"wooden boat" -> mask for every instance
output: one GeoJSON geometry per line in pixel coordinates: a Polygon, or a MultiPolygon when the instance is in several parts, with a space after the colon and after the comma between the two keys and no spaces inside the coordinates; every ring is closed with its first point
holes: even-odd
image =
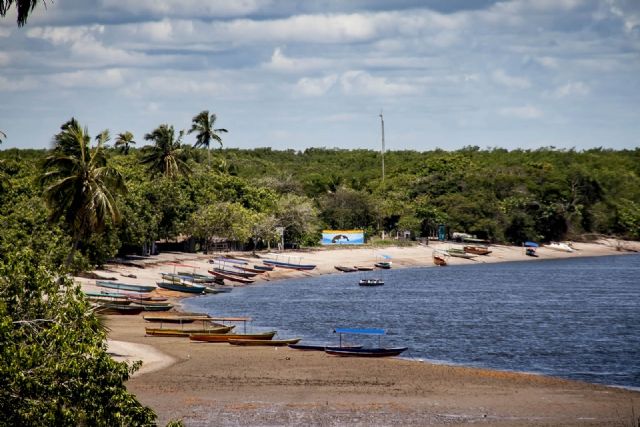
{"type": "Polygon", "coordinates": [[[223,273],[213,270],[209,270],[209,274],[210,273],[217,277],[231,281],[242,283],[252,283],[255,281],[252,279],[231,274],[223,273]]]}
{"type": "Polygon", "coordinates": [[[189,285],[172,282],[162,281],[164,282],[157,282],[158,287],[166,289],[185,293],[200,294],[204,293],[205,287],[198,285],[189,285]]]}
{"type": "Polygon", "coordinates": [[[435,265],[440,266],[446,266],[447,264],[445,257],[443,255],[437,254],[434,253],[433,257],[433,261],[435,265]]]}
{"type": "Polygon", "coordinates": [[[353,267],[345,266],[334,266],[335,269],[339,271],[346,272],[353,272],[357,271],[357,268],[353,267]]]}
{"type": "Polygon", "coordinates": [[[172,323],[176,323],[185,324],[192,323],[196,321],[212,321],[212,319],[209,315],[205,314],[199,314],[176,314],[154,315],[147,315],[143,316],[143,320],[150,322],[172,323]]]}
{"type": "Polygon", "coordinates": [[[454,257],[469,259],[476,257],[477,255],[470,253],[465,252],[464,249],[454,248],[450,248],[446,250],[447,254],[454,257]]]}
{"type": "Polygon", "coordinates": [[[144,293],[151,292],[157,288],[154,286],[128,284],[109,281],[105,281],[97,280],[96,285],[100,287],[120,290],[124,290],[137,292],[144,293]]]}
{"type": "Polygon", "coordinates": [[[357,348],[331,347],[326,347],[325,351],[327,354],[339,356],[364,357],[386,357],[397,356],[406,350],[407,350],[407,347],[379,348],[369,348],[365,347],[357,348]]]}
{"type": "Polygon", "coordinates": [[[392,263],[390,262],[377,262],[376,264],[375,262],[375,267],[383,269],[390,269],[392,265],[392,263]]]}
{"type": "Polygon", "coordinates": [[[493,252],[486,247],[482,246],[464,246],[463,249],[466,253],[469,253],[477,255],[487,255],[493,252]]]}
{"type": "Polygon", "coordinates": [[[229,326],[223,326],[207,328],[202,328],[194,329],[196,328],[187,329],[165,328],[145,328],[145,333],[151,336],[174,337],[189,337],[190,334],[207,334],[212,333],[223,334],[227,333],[233,329],[235,325],[229,326]]]}
{"type": "Polygon", "coordinates": [[[94,298],[105,299],[119,300],[126,301],[128,300],[128,296],[124,294],[113,292],[100,292],[84,291],[84,295],[90,299],[94,298]]]}
{"type": "Polygon", "coordinates": [[[214,283],[217,279],[215,276],[193,273],[178,271],[178,275],[185,278],[193,283],[214,283]]]}
{"type": "Polygon", "coordinates": [[[254,277],[258,275],[258,273],[254,273],[240,270],[232,270],[221,268],[214,268],[214,271],[225,274],[229,274],[232,275],[246,278],[250,278],[254,277]]]}
{"type": "Polygon", "coordinates": [[[273,260],[263,260],[264,265],[271,265],[276,267],[283,268],[299,270],[312,270],[316,268],[316,265],[308,264],[304,264],[284,262],[273,260]]]}
{"type": "Polygon", "coordinates": [[[354,266],[355,269],[359,271],[371,271],[375,268],[371,266],[354,266]]]}
{"type": "Polygon", "coordinates": [[[251,334],[211,334],[207,333],[199,334],[190,334],[189,338],[194,341],[215,342],[227,342],[231,339],[239,340],[243,339],[260,340],[267,340],[272,339],[276,332],[277,331],[272,331],[268,332],[251,334]]]}
{"type": "Polygon", "coordinates": [[[302,339],[298,338],[292,339],[277,340],[265,339],[228,339],[229,344],[243,346],[285,346],[298,343],[302,339]]]}
{"type": "Polygon", "coordinates": [[[371,279],[361,279],[359,282],[359,286],[379,286],[384,285],[384,280],[382,279],[377,279],[373,278],[371,279]]]}
{"type": "Polygon", "coordinates": [[[208,262],[212,263],[216,263],[214,262],[223,263],[229,263],[234,264],[247,265],[248,263],[247,261],[239,259],[228,257],[216,257],[208,262]]]}
{"type": "Polygon", "coordinates": [[[96,305],[98,313],[107,314],[119,314],[134,315],[138,314],[144,310],[142,306],[126,304],[105,302],[100,302],[96,305]]]}
{"type": "Polygon", "coordinates": [[[234,266],[235,269],[238,269],[242,271],[251,273],[262,274],[266,273],[266,270],[262,269],[260,269],[252,268],[240,265],[234,266]]]}
{"type": "Polygon", "coordinates": [[[268,272],[274,270],[274,266],[272,265],[254,265],[254,269],[256,270],[268,272]]]}
{"type": "Polygon", "coordinates": [[[173,304],[161,302],[161,303],[141,301],[136,300],[132,300],[135,304],[143,307],[145,311],[168,311],[173,308],[173,304]]]}
{"type": "MultiPolygon", "coordinates": [[[[289,344],[288,346],[293,349],[307,351],[323,351],[329,346],[323,345],[315,345],[295,344],[289,344]]],[[[360,345],[354,345],[352,346],[348,346],[338,347],[341,348],[347,349],[356,348],[362,348],[362,346],[360,345]]]]}

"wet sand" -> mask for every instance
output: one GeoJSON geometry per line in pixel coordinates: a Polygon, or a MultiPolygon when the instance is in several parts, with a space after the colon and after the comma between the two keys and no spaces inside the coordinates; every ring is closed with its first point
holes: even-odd
{"type": "MultiPolygon", "coordinates": [[[[145,323],[141,316],[107,316],[112,350],[120,360],[144,360],[143,369],[128,382],[128,388],[144,403],[157,411],[160,426],[172,419],[182,419],[187,426],[224,425],[321,425],[325,426],[342,425],[453,425],[468,424],[522,426],[628,426],[637,425],[640,414],[640,392],[534,375],[439,365],[409,360],[387,359],[340,358],[319,352],[305,352],[284,348],[246,348],[223,344],[195,343],[183,338],[144,337],[145,323]]],[[[302,257],[301,263],[318,263],[318,268],[311,273],[282,271],[270,274],[266,280],[336,272],[333,265],[359,265],[376,261],[381,254],[391,255],[395,268],[416,265],[431,265],[431,248],[413,247],[378,250],[356,249],[328,250],[293,255],[302,257]]],[[[151,283],[158,279],[158,271],[169,271],[172,267],[159,261],[173,260],[196,267],[200,272],[208,266],[206,262],[211,256],[188,254],[163,254],[162,258],[142,269],[128,266],[109,266],[109,270],[96,272],[101,275],[136,274],[136,279],[118,277],[123,282],[151,283]]],[[[540,259],[618,254],[614,244],[574,244],[578,251],[570,253],[539,249],[540,259]]],[[[477,261],[450,258],[451,263],[492,262],[527,260],[519,247],[492,247],[494,253],[477,261]]],[[[179,294],[164,292],[174,297],[179,294]]]]}

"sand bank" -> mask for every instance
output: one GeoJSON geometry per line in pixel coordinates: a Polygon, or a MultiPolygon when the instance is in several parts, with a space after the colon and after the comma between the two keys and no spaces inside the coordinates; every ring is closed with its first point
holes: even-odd
{"type": "MultiPolygon", "coordinates": [[[[545,425],[633,425],[633,418],[640,416],[640,393],[631,391],[539,376],[439,365],[396,359],[377,360],[337,358],[314,352],[301,352],[285,348],[239,348],[225,344],[192,343],[188,339],[145,337],[142,316],[108,316],[112,352],[128,358],[144,360],[143,370],[128,382],[128,388],[158,413],[161,425],[171,419],[182,418],[188,426],[213,425],[446,425],[467,424],[532,426],[545,425]]],[[[334,265],[367,265],[380,260],[383,254],[390,257],[394,268],[417,266],[433,266],[431,256],[433,248],[444,249],[454,245],[440,243],[429,246],[395,247],[380,249],[329,249],[281,254],[279,259],[318,265],[312,272],[281,270],[267,274],[262,280],[273,280],[323,274],[343,274],[335,271],[334,265]]],[[[171,253],[145,260],[144,268],[114,264],[97,274],[119,278],[121,282],[150,284],[159,279],[159,272],[185,269],[166,262],[176,262],[202,273],[208,268],[211,255],[171,253]],[[133,273],[137,278],[122,277],[133,273]]],[[[617,250],[615,242],[574,244],[576,251],[570,254],[540,247],[537,260],[526,256],[520,247],[492,246],[493,254],[471,260],[451,257],[448,262],[453,265],[483,262],[530,261],[568,257],[611,255],[625,253],[617,250]]],[[[157,291],[173,298],[180,294],[164,291],[157,291]]],[[[628,249],[639,250],[640,245],[630,242],[628,249]]],[[[80,279],[91,289],[93,280],[80,279]]]]}

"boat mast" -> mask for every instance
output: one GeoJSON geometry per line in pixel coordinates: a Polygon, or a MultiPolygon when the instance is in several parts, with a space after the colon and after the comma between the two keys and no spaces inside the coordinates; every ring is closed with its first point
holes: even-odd
{"type": "Polygon", "coordinates": [[[382,110],[379,116],[381,120],[381,145],[382,167],[382,182],[384,186],[385,174],[385,166],[384,159],[385,149],[384,128],[384,122],[383,115],[382,110]]]}

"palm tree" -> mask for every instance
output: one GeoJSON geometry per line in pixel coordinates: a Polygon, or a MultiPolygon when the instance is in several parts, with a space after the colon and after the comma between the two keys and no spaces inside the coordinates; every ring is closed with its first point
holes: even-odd
{"type": "Polygon", "coordinates": [[[6,134],[4,132],[0,131],[0,144],[3,142],[3,138],[6,138],[6,134]]]}
{"type": "Polygon", "coordinates": [[[50,155],[44,161],[44,172],[40,179],[45,185],[44,193],[45,201],[52,211],[51,220],[56,221],[62,218],[69,228],[73,236],[73,250],[77,249],[81,241],[93,233],[102,231],[108,219],[117,222],[121,217],[115,201],[115,194],[126,191],[122,175],[108,164],[103,145],[108,140],[109,132],[104,130],[96,139],[98,145],[92,150],[90,146],[90,138],[87,128],[81,128],[78,122],[73,118],[61,126],[61,131],[54,138],[54,147],[50,155]]]}
{"type": "Polygon", "coordinates": [[[134,136],[131,132],[127,131],[123,133],[119,133],[117,138],[115,142],[115,148],[120,147],[123,154],[128,155],[130,145],[135,145],[137,141],[134,141],[134,136]]]}
{"type": "Polygon", "coordinates": [[[14,2],[16,3],[17,15],[17,20],[18,26],[22,26],[26,24],[27,19],[29,15],[35,8],[38,3],[42,3],[46,8],[46,4],[45,0],[0,0],[0,16],[3,17],[5,16],[11,7],[14,2]]]}
{"type": "Polygon", "coordinates": [[[210,169],[210,144],[213,139],[220,144],[221,149],[223,145],[222,140],[218,133],[228,133],[227,129],[222,128],[218,129],[214,129],[215,122],[217,118],[216,114],[209,115],[209,110],[205,110],[196,115],[192,120],[192,126],[188,133],[197,132],[195,147],[204,146],[207,148],[208,158],[208,165],[210,169]]]}
{"type": "Polygon", "coordinates": [[[144,136],[145,140],[153,141],[155,145],[142,147],[144,154],[140,163],[148,165],[148,171],[153,175],[160,173],[168,177],[174,177],[180,174],[185,174],[191,172],[186,162],[186,156],[184,151],[181,147],[181,141],[185,131],[180,131],[178,138],[174,139],[174,127],[164,124],[144,136]]]}

